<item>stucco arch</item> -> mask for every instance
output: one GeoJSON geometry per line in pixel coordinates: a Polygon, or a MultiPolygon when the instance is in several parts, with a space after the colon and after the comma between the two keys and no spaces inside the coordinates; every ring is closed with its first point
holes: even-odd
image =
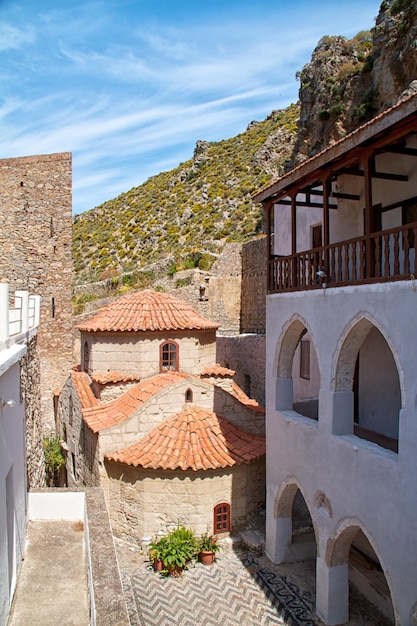
{"type": "Polygon", "coordinates": [[[335,354],[332,369],[333,373],[331,381],[331,391],[351,391],[354,374],[356,359],[360,348],[370,331],[375,328],[379,331],[385,340],[392,354],[398,374],[401,394],[401,406],[403,409],[404,403],[404,377],[399,355],[388,334],[383,326],[372,315],[365,311],[361,311],[347,324],[340,338],[335,354]]]}
{"type": "Polygon", "coordinates": [[[314,531],[317,554],[319,554],[318,530],[314,516],[312,514],[312,508],[304,491],[299,482],[295,477],[291,476],[286,478],[281,484],[277,492],[274,503],[274,519],[285,518],[292,518],[293,506],[295,497],[298,491],[300,491],[311,518],[314,531]]]}
{"type": "Polygon", "coordinates": [[[292,372],[292,366],[295,352],[298,344],[303,335],[308,333],[312,342],[318,358],[320,375],[321,373],[319,354],[316,341],[312,332],[305,319],[298,315],[295,315],[285,324],[277,345],[275,373],[278,378],[291,378],[292,372]]]}
{"type": "Polygon", "coordinates": [[[395,615],[398,615],[392,584],[388,572],[381,555],[377,543],[371,534],[358,517],[351,517],[342,519],[338,524],[332,537],[328,539],[324,558],[328,567],[333,567],[343,565],[347,565],[349,560],[349,552],[353,540],[359,529],[363,533],[377,556],[387,584],[389,589],[391,600],[395,615]]]}

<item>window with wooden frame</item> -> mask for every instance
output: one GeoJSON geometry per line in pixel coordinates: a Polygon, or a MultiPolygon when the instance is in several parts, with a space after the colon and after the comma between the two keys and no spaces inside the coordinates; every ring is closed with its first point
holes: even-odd
{"type": "Polygon", "coordinates": [[[160,347],[160,372],[172,370],[178,371],[179,359],[179,347],[177,343],[171,342],[164,342],[160,347]]]}
{"type": "Polygon", "coordinates": [[[227,503],[220,503],[214,507],[214,534],[230,532],[230,505],[227,503]]]}
{"type": "Polygon", "coordinates": [[[310,377],[310,341],[306,340],[302,340],[300,343],[300,377],[309,381],[310,377]]]}

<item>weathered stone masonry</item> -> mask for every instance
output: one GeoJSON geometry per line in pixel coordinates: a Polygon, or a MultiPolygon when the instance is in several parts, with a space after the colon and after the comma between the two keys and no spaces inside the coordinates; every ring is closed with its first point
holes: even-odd
{"type": "Polygon", "coordinates": [[[37,344],[37,335],[32,338],[28,344],[27,351],[20,363],[20,382],[22,398],[25,402],[26,410],[26,456],[28,488],[45,487],[45,472],[44,457],[42,443],[43,429],[41,407],[40,380],[40,362],[37,344]]]}
{"type": "Polygon", "coordinates": [[[16,289],[22,289],[41,295],[41,321],[38,334],[38,344],[41,363],[41,390],[43,419],[48,428],[54,428],[53,392],[63,385],[73,361],[72,347],[71,292],[72,258],[71,253],[72,221],[72,160],[70,152],[57,154],[7,159],[0,160],[0,280],[10,283],[16,289]]]}

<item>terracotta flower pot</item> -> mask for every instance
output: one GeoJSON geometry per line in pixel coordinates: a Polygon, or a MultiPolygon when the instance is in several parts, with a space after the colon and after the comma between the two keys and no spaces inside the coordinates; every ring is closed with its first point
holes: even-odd
{"type": "Polygon", "coordinates": [[[202,564],[206,565],[210,565],[214,563],[215,557],[215,552],[213,551],[201,551],[199,554],[199,560],[202,564]]]}
{"type": "Polygon", "coordinates": [[[164,569],[164,565],[162,560],[160,559],[154,559],[153,564],[154,570],[157,571],[161,571],[164,569]]]}

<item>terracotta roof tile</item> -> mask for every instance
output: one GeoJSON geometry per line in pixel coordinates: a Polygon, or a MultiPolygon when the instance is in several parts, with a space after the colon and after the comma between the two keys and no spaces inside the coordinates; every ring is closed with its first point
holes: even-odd
{"type": "Polygon", "coordinates": [[[236,373],[235,371],[221,366],[218,364],[213,365],[205,367],[201,372],[200,377],[233,377],[236,373]]]}
{"type": "Polygon", "coordinates": [[[105,457],[114,461],[148,469],[181,470],[195,470],[220,469],[252,461],[265,454],[265,437],[241,430],[224,418],[203,408],[191,404],[185,406],[183,411],[159,425],[139,442],[123,450],[108,454],[105,457]]]}
{"type": "Polygon", "coordinates": [[[96,382],[103,385],[110,383],[135,382],[139,382],[141,378],[136,375],[120,372],[107,372],[103,373],[96,373],[91,375],[91,378],[96,382]]]}
{"type": "Polygon", "coordinates": [[[92,431],[96,433],[121,423],[125,421],[131,415],[146,401],[164,388],[188,377],[188,375],[173,371],[160,374],[141,382],[116,399],[103,405],[97,401],[96,405],[82,410],[84,422],[89,426],[92,431]]]}
{"type": "Polygon", "coordinates": [[[88,376],[85,372],[71,371],[71,377],[78,396],[81,402],[83,408],[93,407],[101,404],[94,394],[90,386],[90,381],[88,376]]]}
{"type": "Polygon", "coordinates": [[[240,403],[249,408],[258,412],[265,413],[265,409],[254,399],[248,397],[235,381],[232,381],[231,395],[237,399],[240,403]]]}
{"type": "Polygon", "coordinates": [[[103,309],[92,319],[76,326],[79,330],[86,331],[156,331],[189,330],[216,330],[220,325],[202,317],[185,302],[168,294],[147,290],[134,293],[130,293],[114,301],[108,306],[103,309]]]}

